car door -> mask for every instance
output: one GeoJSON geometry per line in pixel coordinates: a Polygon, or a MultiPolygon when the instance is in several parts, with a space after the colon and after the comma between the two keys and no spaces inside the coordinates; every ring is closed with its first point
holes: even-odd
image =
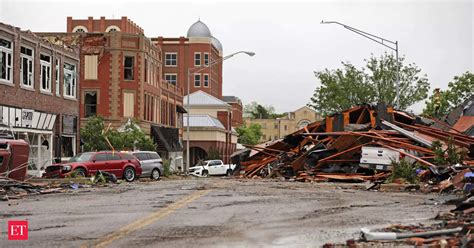
{"type": "Polygon", "coordinates": [[[89,171],[90,175],[94,175],[98,170],[103,170],[105,171],[107,167],[107,154],[104,152],[98,152],[100,153],[96,153],[90,164],[90,165],[87,166],[89,171]]]}
{"type": "Polygon", "coordinates": [[[223,162],[220,160],[216,160],[217,167],[218,169],[218,173],[219,175],[223,175],[226,174],[226,168],[224,166],[223,162]]]}
{"type": "Polygon", "coordinates": [[[139,152],[138,153],[134,153],[135,157],[140,161],[142,169],[142,174],[143,176],[147,176],[150,175],[151,171],[151,166],[149,157],[147,153],[139,152]]]}
{"type": "Polygon", "coordinates": [[[220,173],[219,163],[215,160],[211,160],[213,161],[209,161],[209,175],[219,175],[220,173]]]}
{"type": "Polygon", "coordinates": [[[118,177],[121,177],[123,173],[123,171],[122,170],[126,160],[122,159],[122,158],[118,152],[108,152],[107,155],[108,160],[107,163],[107,167],[106,171],[110,173],[114,174],[118,177]]]}

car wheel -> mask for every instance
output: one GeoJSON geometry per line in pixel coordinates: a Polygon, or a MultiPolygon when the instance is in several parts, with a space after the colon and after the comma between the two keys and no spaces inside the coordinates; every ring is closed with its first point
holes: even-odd
{"type": "Polygon", "coordinates": [[[203,170],[205,171],[202,171],[202,177],[208,177],[209,174],[207,170],[203,170]]]}
{"type": "Polygon", "coordinates": [[[74,170],[75,174],[76,174],[76,176],[82,177],[86,177],[86,171],[82,168],[78,168],[74,170]]]}
{"type": "Polygon", "coordinates": [[[230,177],[232,174],[232,170],[228,169],[230,170],[227,170],[226,175],[228,177],[230,177]]]}
{"type": "Polygon", "coordinates": [[[136,174],[134,169],[130,167],[126,167],[128,168],[125,168],[123,175],[123,177],[127,182],[131,182],[135,180],[136,174]]]}
{"type": "Polygon", "coordinates": [[[160,171],[157,169],[153,169],[151,173],[151,179],[154,180],[159,180],[160,176],[160,171]]]}

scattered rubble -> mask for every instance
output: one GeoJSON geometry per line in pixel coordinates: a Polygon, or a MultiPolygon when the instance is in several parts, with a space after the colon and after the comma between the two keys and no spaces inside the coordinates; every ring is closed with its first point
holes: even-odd
{"type": "Polygon", "coordinates": [[[364,228],[361,229],[360,238],[357,240],[347,240],[345,244],[326,244],[322,247],[382,247],[406,246],[427,247],[474,247],[474,193],[461,198],[456,208],[446,213],[440,213],[435,219],[441,222],[430,225],[394,225],[380,230],[374,231],[364,228]]]}
{"type": "MultiPolygon", "coordinates": [[[[247,178],[257,178],[282,177],[304,182],[336,181],[353,182],[362,182],[367,181],[383,183],[402,163],[408,163],[418,180],[430,185],[434,191],[443,191],[449,189],[462,189],[464,185],[452,183],[457,174],[459,183],[460,172],[464,174],[474,169],[474,137],[468,136],[443,124],[443,129],[437,127],[440,122],[393,109],[382,104],[376,105],[361,105],[325,118],[321,121],[315,122],[287,136],[283,139],[269,144],[246,147],[252,151],[247,157],[241,159],[241,176],[247,178]]],[[[403,178],[395,178],[393,182],[406,183],[403,178]]]]}

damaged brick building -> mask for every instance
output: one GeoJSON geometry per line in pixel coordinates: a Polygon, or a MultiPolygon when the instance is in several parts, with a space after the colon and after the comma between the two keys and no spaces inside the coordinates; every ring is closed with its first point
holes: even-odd
{"type": "Polygon", "coordinates": [[[79,103],[80,81],[77,76],[81,71],[79,64],[80,59],[78,50],[59,46],[46,41],[29,31],[24,31],[12,26],[0,23],[0,134],[24,140],[30,144],[29,165],[29,173],[38,176],[42,167],[48,166],[55,160],[74,156],[78,150],[79,144],[78,132],[79,128],[79,103]]]}
{"type": "Polygon", "coordinates": [[[42,33],[38,34],[54,43],[69,47],[80,46],[81,69],[79,75],[82,83],[80,90],[80,111],[81,123],[85,122],[87,117],[97,115],[101,116],[116,129],[122,127],[133,118],[145,133],[151,135],[158,145],[157,149],[164,158],[180,158],[182,154],[181,139],[182,135],[183,93],[182,89],[162,79],[162,52],[160,47],[153,44],[150,39],[145,36],[141,28],[125,17],[115,20],[106,19],[102,17],[96,21],[91,17],[85,20],[77,20],[67,17],[67,33],[42,33]]]}

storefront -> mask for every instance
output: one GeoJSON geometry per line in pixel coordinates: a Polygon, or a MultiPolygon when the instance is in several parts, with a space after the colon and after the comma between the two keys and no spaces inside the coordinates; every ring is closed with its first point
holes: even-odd
{"type": "Polygon", "coordinates": [[[41,169],[51,164],[53,160],[53,131],[57,116],[56,114],[41,112],[29,109],[18,108],[0,105],[0,132],[9,134],[16,139],[24,139],[30,146],[28,174],[37,176],[41,176],[40,173],[41,169]]]}

